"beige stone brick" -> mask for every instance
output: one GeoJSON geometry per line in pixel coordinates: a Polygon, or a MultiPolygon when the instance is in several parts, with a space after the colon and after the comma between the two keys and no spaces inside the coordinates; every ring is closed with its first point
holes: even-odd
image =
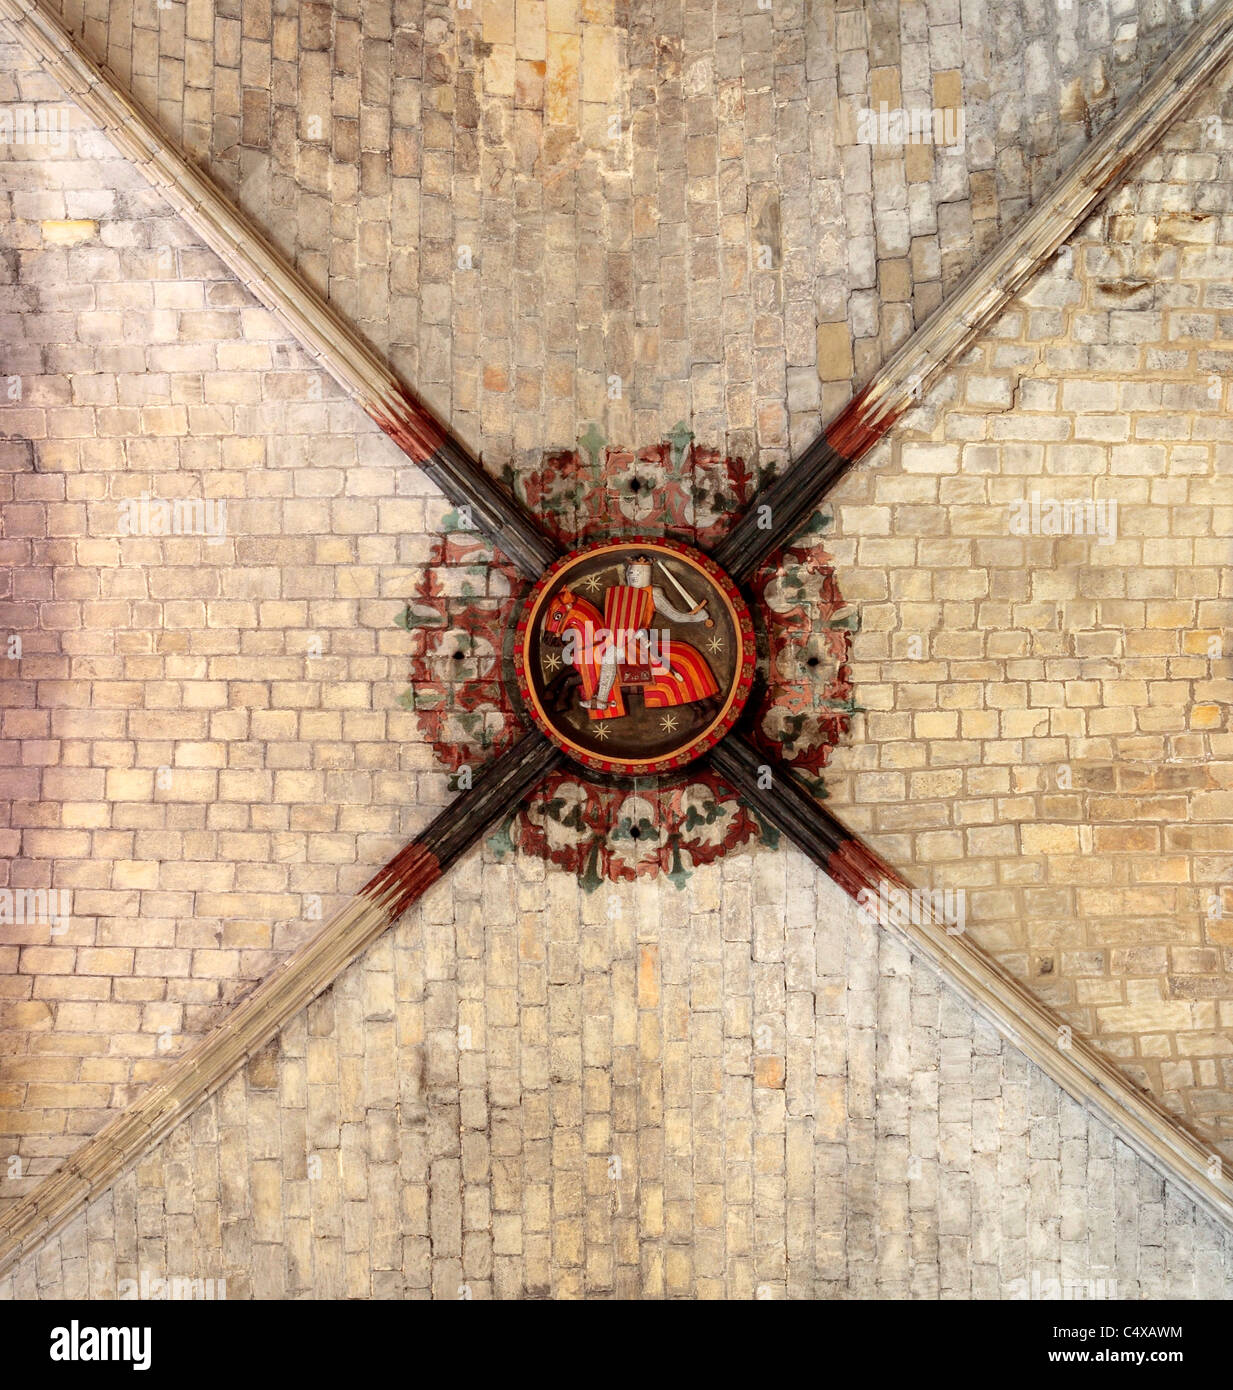
{"type": "Polygon", "coordinates": [[[817,351],[818,375],[822,381],[846,382],[851,379],[853,372],[852,346],[847,323],[820,324],[817,331],[817,351]]]}

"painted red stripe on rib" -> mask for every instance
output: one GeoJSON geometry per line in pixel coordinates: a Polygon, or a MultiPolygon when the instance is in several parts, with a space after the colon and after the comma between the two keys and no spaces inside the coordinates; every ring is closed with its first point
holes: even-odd
{"type": "Polygon", "coordinates": [[[870,393],[867,387],[854,398],[825,431],[826,442],[848,462],[853,462],[881,440],[902,414],[901,410],[889,410],[875,418],[870,414],[870,393]]]}
{"type": "Polygon", "coordinates": [[[447,437],[447,430],[421,404],[400,390],[397,396],[388,401],[366,403],[366,412],[416,463],[423,463],[432,458],[447,437]]]}
{"type": "Polygon", "coordinates": [[[872,850],[857,839],[851,838],[842,842],[828,859],[824,871],[854,899],[864,889],[877,890],[879,884],[884,881],[893,886],[903,886],[904,880],[872,850]]]}
{"type": "Polygon", "coordinates": [[[441,877],[441,866],[436,856],[422,842],[412,841],[369,880],[360,891],[360,895],[366,897],[384,907],[389,921],[393,922],[434,883],[441,877]]]}

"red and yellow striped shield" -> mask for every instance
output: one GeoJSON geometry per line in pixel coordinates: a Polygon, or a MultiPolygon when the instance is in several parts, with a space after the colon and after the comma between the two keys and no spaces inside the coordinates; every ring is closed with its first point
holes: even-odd
{"type": "Polygon", "coordinates": [[[654,612],[654,600],[650,589],[620,585],[610,587],[604,595],[604,621],[615,639],[619,633],[628,638],[629,634],[649,628],[654,612]]]}

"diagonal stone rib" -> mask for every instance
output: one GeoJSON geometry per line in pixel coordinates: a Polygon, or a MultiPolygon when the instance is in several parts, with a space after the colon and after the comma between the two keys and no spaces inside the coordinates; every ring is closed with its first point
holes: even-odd
{"type": "Polygon", "coordinates": [[[739,582],[749,578],[768,555],[792,539],[842,475],[878,442],[937,376],[954,365],[982,330],[1089,215],[1199,91],[1233,55],[1233,0],[1220,0],[1153,75],[1133,101],[1093,139],[1075,165],[1053,187],[962,280],[926,323],[916,330],[794,464],[761,490],[714,552],[714,558],[739,582]]]}
{"type": "MultiPolygon", "coordinates": [[[[1072,1036],[1061,1020],[965,933],[950,934],[934,913],[928,911],[921,922],[887,923],[916,955],[930,962],[975,1010],[1078,1102],[1101,1116],[1134,1151],[1177,1183],[1199,1207],[1225,1224],[1233,1223],[1233,1183],[1225,1176],[1219,1159],[1151,1096],[1133,1086],[1118,1067],[1080,1036],[1072,1036]]],[[[711,767],[855,899],[866,889],[876,898],[881,884],[911,890],[911,886],[797,783],[788,765],[772,760],[741,736],[732,734],[710,754],[711,767]]]]}
{"type": "Polygon", "coordinates": [[[162,1079],[82,1145],[72,1157],[11,1209],[0,1233],[0,1273],[38,1247],[184,1119],[321,992],[466,852],[500,816],[526,797],[564,755],[533,730],[481,772],[473,788],[456,798],[420,835],[389,861],[319,933],[287,958],[231,1011],[221,1025],[180,1058],[162,1079]]]}
{"type": "Polygon", "coordinates": [[[472,523],[534,580],[560,552],[559,547],[338,315],[298,274],[212,181],[169,142],[112,79],[80,49],[56,17],[38,0],[0,0],[0,22],[103,130],[257,299],[274,314],[307,352],[457,505],[470,507],[472,523]]]}

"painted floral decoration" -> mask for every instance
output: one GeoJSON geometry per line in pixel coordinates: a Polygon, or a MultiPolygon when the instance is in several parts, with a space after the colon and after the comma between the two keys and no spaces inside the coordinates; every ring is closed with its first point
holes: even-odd
{"type": "MultiPolygon", "coordinates": [[[[516,687],[507,646],[529,583],[476,532],[457,528],[451,516],[397,621],[412,637],[410,684],[399,702],[414,712],[423,735],[459,786],[528,727],[515,702],[516,687]]],[[[531,853],[577,875],[586,887],[662,874],[681,887],[693,869],[757,839],[774,846],[779,837],[712,771],[694,768],[680,779],[612,784],[589,781],[581,769],[565,764],[548,776],[533,800],[511,813],[488,841],[500,854],[531,853]]],[[[549,455],[540,471],[528,477],[507,470],[506,484],[567,549],[599,537],[663,533],[709,551],[748,502],[757,481],[745,462],[696,445],[683,425],[658,445],[635,452],[609,446],[593,425],[576,450],[549,455]]],[[[832,748],[847,733],[854,707],[849,662],[855,616],[841,595],[822,538],[831,518],[820,512],[790,546],[769,556],[749,586],[764,632],[763,687],[750,731],[754,741],[793,766],[815,795],[825,796],[822,774],[832,748]]]]}

